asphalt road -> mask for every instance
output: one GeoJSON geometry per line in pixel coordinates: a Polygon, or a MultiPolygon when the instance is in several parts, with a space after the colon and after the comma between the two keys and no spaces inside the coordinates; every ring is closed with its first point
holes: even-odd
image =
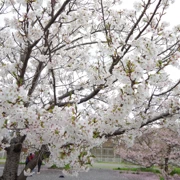
{"type": "MultiPolygon", "coordinates": [[[[145,175],[135,174],[131,174],[119,173],[119,171],[112,170],[108,169],[91,169],[87,172],[80,172],[78,176],[78,177],[67,176],[61,177],[60,176],[62,175],[62,171],[61,170],[53,169],[47,169],[46,167],[42,167],[41,172],[40,174],[37,174],[37,168],[35,169],[35,173],[32,177],[28,177],[27,180],[62,180],[60,179],[69,180],[159,180],[159,178],[155,175],[151,173],[143,174],[145,175]]],[[[3,171],[3,167],[1,164],[0,169],[0,177],[3,171]]],[[[24,166],[20,166],[20,171],[23,167],[24,166]]]]}
{"type": "MultiPolygon", "coordinates": [[[[27,180],[69,180],[159,180],[159,177],[156,175],[152,173],[142,173],[138,174],[126,173],[121,173],[117,170],[105,169],[106,168],[99,169],[101,168],[95,168],[91,169],[87,172],[83,172],[79,173],[78,177],[73,177],[69,176],[59,177],[62,175],[62,171],[57,169],[47,169],[44,165],[41,169],[41,173],[39,174],[36,173],[37,172],[37,168],[35,168],[35,174],[31,177],[28,177],[27,180]]],[[[3,169],[3,165],[0,165],[0,176],[2,175],[3,169]]],[[[20,165],[19,170],[21,171],[24,166],[22,165],[20,165]]],[[[174,180],[180,180],[180,177],[175,177],[174,180]]]]}
{"type": "Polygon", "coordinates": [[[80,173],[78,177],[64,176],[64,178],[60,177],[62,175],[61,171],[57,170],[48,170],[42,169],[41,172],[41,174],[35,174],[31,177],[28,177],[27,180],[58,180],[62,179],[67,180],[159,180],[159,178],[157,176],[150,173],[150,174],[148,173],[144,176],[136,174],[127,174],[119,173],[119,171],[116,171],[104,169],[91,169],[87,172],[84,172],[80,173]]]}

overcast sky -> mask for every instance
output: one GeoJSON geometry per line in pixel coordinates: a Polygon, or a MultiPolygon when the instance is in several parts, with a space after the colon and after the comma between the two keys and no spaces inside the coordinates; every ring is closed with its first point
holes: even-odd
{"type": "Polygon", "coordinates": [[[166,16],[166,20],[169,22],[171,23],[169,24],[175,25],[180,24],[180,17],[179,19],[180,15],[180,0],[175,0],[175,3],[171,5],[169,9],[168,8],[168,12],[166,16]]]}

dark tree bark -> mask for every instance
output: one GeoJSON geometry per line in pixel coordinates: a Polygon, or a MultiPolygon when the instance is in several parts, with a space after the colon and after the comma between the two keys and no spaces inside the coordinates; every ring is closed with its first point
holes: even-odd
{"type": "Polygon", "coordinates": [[[42,160],[49,157],[50,153],[48,147],[47,149],[47,145],[42,145],[41,149],[37,152],[36,152],[34,157],[25,167],[22,171],[18,177],[18,170],[20,158],[21,153],[22,149],[22,145],[26,137],[27,136],[19,136],[14,138],[13,138],[10,143],[10,146],[5,149],[7,154],[6,162],[5,163],[3,173],[1,177],[0,176],[0,180],[26,180],[27,178],[28,177],[24,176],[24,170],[26,171],[29,167],[32,171],[35,168],[39,160],[42,160]]]}
{"type": "Polygon", "coordinates": [[[34,158],[27,164],[18,177],[17,180],[26,180],[26,178],[28,177],[24,176],[24,169],[26,172],[28,168],[32,170],[35,168],[38,163],[39,160],[41,160],[45,159],[49,157],[50,153],[49,148],[48,150],[47,145],[42,145],[41,150],[40,149],[37,153],[36,151],[34,158]]]}
{"type": "Polygon", "coordinates": [[[168,172],[168,162],[169,158],[165,158],[165,164],[164,168],[165,172],[169,173],[168,172]]]}
{"type": "Polygon", "coordinates": [[[10,146],[5,149],[7,154],[7,156],[3,172],[2,177],[1,175],[0,180],[17,180],[18,165],[19,165],[20,156],[22,148],[22,144],[25,139],[26,136],[18,136],[14,138],[10,141],[10,146]]]}
{"type": "Polygon", "coordinates": [[[168,174],[168,170],[170,170],[168,168],[169,158],[171,151],[171,146],[168,146],[167,153],[167,157],[165,158],[164,165],[164,169],[167,174],[168,174]]]}

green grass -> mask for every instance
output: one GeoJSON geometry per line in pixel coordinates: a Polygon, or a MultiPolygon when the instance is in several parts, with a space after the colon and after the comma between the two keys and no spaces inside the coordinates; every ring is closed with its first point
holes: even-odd
{"type": "Polygon", "coordinates": [[[57,169],[58,167],[54,164],[49,168],[53,169],[57,169]]]}
{"type": "Polygon", "coordinates": [[[0,164],[4,164],[5,163],[5,159],[4,158],[0,158],[0,164]]]}
{"type": "MultiPolygon", "coordinates": [[[[155,168],[151,167],[153,168],[141,168],[143,167],[137,168],[124,168],[126,167],[121,168],[117,167],[119,168],[114,168],[114,170],[127,171],[138,173],[141,172],[151,172],[157,174],[161,174],[161,171],[159,169],[155,168]]],[[[175,167],[170,174],[172,176],[176,174],[180,175],[180,168],[176,167],[175,167]]],[[[165,179],[161,176],[160,175],[160,180],[164,180],[165,179]]]]}
{"type": "Polygon", "coordinates": [[[114,168],[114,170],[128,171],[137,172],[148,172],[159,173],[160,174],[161,173],[159,169],[153,168],[145,168],[139,167],[141,168],[114,168]]]}
{"type": "Polygon", "coordinates": [[[174,176],[172,175],[176,174],[180,175],[180,168],[176,168],[178,167],[174,168],[170,174],[170,175],[174,176]]]}
{"type": "Polygon", "coordinates": [[[58,167],[54,164],[50,167],[48,168],[51,169],[60,169],[61,170],[65,168],[61,167],[58,167]]]}

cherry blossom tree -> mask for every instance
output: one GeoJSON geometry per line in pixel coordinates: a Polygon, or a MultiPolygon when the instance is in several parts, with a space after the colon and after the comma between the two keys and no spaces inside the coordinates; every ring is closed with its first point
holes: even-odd
{"type": "Polygon", "coordinates": [[[179,118],[179,90],[180,78],[173,82],[166,71],[169,66],[179,68],[179,38],[180,25],[170,29],[163,18],[173,0],[139,0],[134,5],[134,9],[123,9],[120,0],[51,0],[45,2],[41,0],[2,0],[0,4],[0,15],[2,23],[0,29],[0,105],[1,149],[6,149],[7,157],[1,180],[25,180],[29,171],[35,167],[39,158],[43,159],[49,157],[48,165],[56,164],[58,166],[65,167],[66,173],[77,174],[79,170],[87,170],[93,159],[89,149],[104,143],[107,137],[120,135],[127,132],[127,143],[132,143],[141,128],[150,124],[160,123],[166,126],[173,124],[179,118]],[[19,159],[24,146],[28,146],[29,150],[33,148],[37,152],[34,158],[18,176],[17,172],[19,159]]]}
{"type": "Polygon", "coordinates": [[[180,166],[179,160],[180,150],[180,144],[179,135],[177,132],[167,128],[148,128],[150,129],[146,129],[143,133],[142,136],[136,138],[133,146],[132,146],[128,148],[127,147],[126,143],[122,141],[119,145],[116,150],[120,157],[125,160],[137,164],[141,165],[145,167],[150,167],[154,165],[159,166],[165,179],[168,179],[168,174],[171,172],[168,167],[171,165],[180,166]]]}

